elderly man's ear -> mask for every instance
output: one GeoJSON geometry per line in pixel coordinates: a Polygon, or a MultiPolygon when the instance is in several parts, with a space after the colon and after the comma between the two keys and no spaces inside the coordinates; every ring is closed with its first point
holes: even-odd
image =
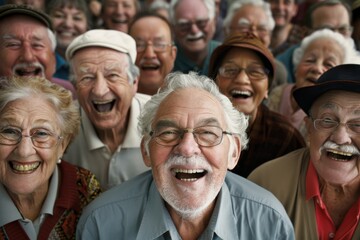
{"type": "Polygon", "coordinates": [[[229,153],[228,165],[228,169],[231,170],[237,165],[240,156],[241,148],[241,142],[239,137],[234,137],[234,145],[233,149],[228,149],[233,152],[231,153],[229,153]]]}
{"type": "Polygon", "coordinates": [[[142,138],[141,145],[141,151],[143,159],[144,162],[147,167],[151,167],[151,163],[149,154],[146,150],[144,140],[144,138],[142,138]]]}
{"type": "Polygon", "coordinates": [[[137,94],[139,80],[139,76],[135,78],[133,82],[133,96],[135,96],[136,92],[137,94]]]}

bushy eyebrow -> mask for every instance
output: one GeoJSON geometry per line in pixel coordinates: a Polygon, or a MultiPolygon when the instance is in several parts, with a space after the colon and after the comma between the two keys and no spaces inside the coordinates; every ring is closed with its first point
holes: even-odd
{"type": "MultiPolygon", "coordinates": [[[[219,126],[220,128],[220,124],[219,121],[215,118],[206,118],[197,123],[196,126],[205,126],[209,125],[214,126],[219,126]]],[[[164,120],[160,120],[156,123],[155,128],[172,127],[174,127],[179,128],[179,127],[174,121],[165,119],[164,120]]]]}

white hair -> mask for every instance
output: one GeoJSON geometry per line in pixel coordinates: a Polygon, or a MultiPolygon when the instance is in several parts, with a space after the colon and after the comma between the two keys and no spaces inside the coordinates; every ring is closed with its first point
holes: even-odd
{"type": "MultiPolygon", "coordinates": [[[[214,81],[207,77],[193,72],[186,74],[179,72],[175,72],[167,75],[164,86],[160,89],[158,93],[152,96],[152,97],[145,105],[139,119],[138,127],[145,140],[144,144],[146,151],[149,151],[149,143],[151,139],[150,134],[152,130],[152,124],[161,102],[171,93],[179,89],[192,88],[203,89],[211,94],[219,101],[223,108],[223,112],[227,127],[227,131],[233,132],[240,137],[241,144],[241,148],[245,149],[248,141],[246,131],[248,124],[248,119],[245,115],[234,108],[232,103],[226,95],[221,94],[217,86],[214,81]]],[[[235,143],[230,140],[233,145],[235,143]]]]}
{"type": "Polygon", "coordinates": [[[47,27],[47,31],[49,39],[51,44],[51,48],[54,53],[56,48],[57,43],[56,41],[56,37],[53,31],[52,31],[48,28],[47,27]]]}
{"type": "MultiPolygon", "coordinates": [[[[208,16],[210,20],[214,19],[215,15],[215,1],[213,0],[192,0],[195,1],[203,1],[205,5],[208,10],[208,16]]],[[[170,21],[174,24],[176,23],[175,12],[177,7],[181,0],[171,0],[170,5],[169,13],[170,19],[170,21]]]]}
{"type": "Polygon", "coordinates": [[[344,54],[344,58],[342,64],[353,63],[360,64],[360,57],[356,50],[355,50],[353,42],[350,41],[353,39],[346,38],[341,34],[328,29],[322,29],[314,32],[310,35],[303,39],[300,46],[294,50],[292,61],[294,66],[294,70],[296,70],[298,65],[300,62],[309,45],[316,40],[326,38],[334,40],[342,49],[344,54]]]}
{"type": "Polygon", "coordinates": [[[156,0],[152,2],[149,7],[150,11],[155,11],[161,9],[166,9],[164,10],[169,11],[170,7],[170,4],[167,2],[163,0],[156,0]]]}
{"type": "Polygon", "coordinates": [[[271,31],[273,30],[275,26],[275,22],[272,16],[271,7],[269,3],[262,0],[237,0],[232,3],[228,9],[227,14],[223,22],[223,26],[229,33],[230,29],[230,25],[236,12],[241,8],[246,5],[250,5],[260,7],[263,9],[268,19],[267,24],[268,30],[271,31]]]}

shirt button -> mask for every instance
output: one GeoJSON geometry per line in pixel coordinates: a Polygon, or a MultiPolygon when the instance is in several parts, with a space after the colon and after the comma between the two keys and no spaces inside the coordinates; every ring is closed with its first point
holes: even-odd
{"type": "Polygon", "coordinates": [[[329,233],[329,239],[333,239],[335,236],[335,234],[333,233],[329,233]]]}

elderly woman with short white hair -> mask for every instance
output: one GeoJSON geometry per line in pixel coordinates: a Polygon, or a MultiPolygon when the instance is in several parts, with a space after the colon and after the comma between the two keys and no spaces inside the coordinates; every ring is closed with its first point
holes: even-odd
{"type": "Polygon", "coordinates": [[[353,46],[348,40],[338,33],[327,29],[323,29],[315,32],[302,40],[300,47],[295,50],[293,57],[293,62],[295,70],[295,74],[296,82],[282,85],[274,89],[270,94],[267,104],[271,110],[278,112],[288,118],[291,123],[301,132],[305,139],[307,134],[305,128],[305,124],[303,120],[306,115],[299,107],[293,97],[292,92],[298,88],[314,85],[321,74],[333,67],[341,64],[352,63],[360,63],[360,59],[353,46]]]}

